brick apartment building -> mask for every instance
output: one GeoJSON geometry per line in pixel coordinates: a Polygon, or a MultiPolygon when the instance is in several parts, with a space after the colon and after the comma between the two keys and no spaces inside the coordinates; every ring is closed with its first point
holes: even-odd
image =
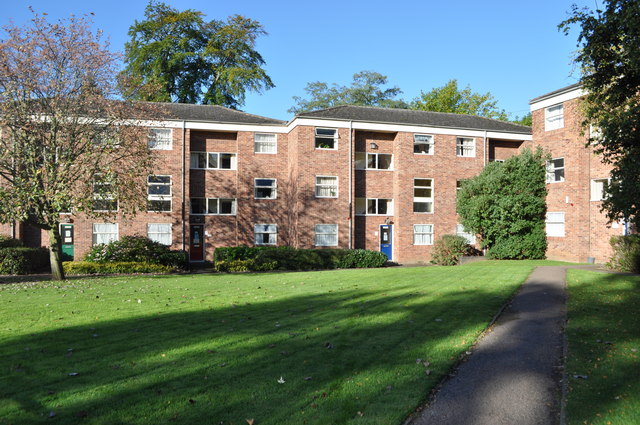
{"type": "MultiPolygon", "coordinates": [[[[463,232],[454,208],[459,181],[476,176],[489,161],[502,161],[527,146],[540,145],[552,153],[549,171],[548,257],[584,261],[588,256],[604,262],[609,254],[608,237],[623,232],[622,226],[607,228],[596,196],[609,172],[585,146],[585,136],[580,135],[577,103],[581,93],[579,87],[572,86],[532,100],[533,132],[529,127],[474,116],[370,107],[342,106],[297,115],[289,123],[216,106],[168,104],[172,118],[149,130],[148,147],[157,151],[159,157],[153,175],[147,177],[150,211],[126,219],[119,217],[110,222],[70,214],[62,218],[63,251],[80,259],[93,244],[107,242],[125,235],[143,235],[189,253],[191,261],[211,261],[215,247],[242,245],[288,245],[306,248],[321,247],[360,248],[384,251],[391,260],[403,263],[428,262],[434,241],[444,234],[462,234],[475,244],[475,236],[463,232]]],[[[43,232],[22,224],[0,226],[0,232],[17,236],[31,245],[47,244],[43,232]]],[[[118,208],[115,201],[107,208],[118,208]]]]}

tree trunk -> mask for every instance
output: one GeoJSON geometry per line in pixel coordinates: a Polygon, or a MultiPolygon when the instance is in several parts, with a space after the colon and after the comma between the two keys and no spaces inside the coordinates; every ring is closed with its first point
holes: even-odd
{"type": "Polygon", "coordinates": [[[52,280],[65,280],[64,271],[62,265],[62,241],[60,233],[59,226],[55,225],[48,232],[49,236],[50,250],[50,264],[51,268],[52,280]]]}

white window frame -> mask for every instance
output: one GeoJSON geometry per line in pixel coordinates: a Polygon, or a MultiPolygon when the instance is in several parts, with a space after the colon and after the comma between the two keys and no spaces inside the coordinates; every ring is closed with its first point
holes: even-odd
{"type": "Polygon", "coordinates": [[[147,223],[147,237],[151,240],[160,243],[164,245],[171,246],[173,241],[172,228],[172,223],[147,223]],[[164,229],[168,229],[168,232],[157,231],[151,232],[152,226],[160,226],[164,229]]]}
{"type": "Polygon", "coordinates": [[[433,155],[435,148],[435,138],[433,135],[425,134],[414,134],[413,139],[414,137],[414,154],[419,155],[433,155]],[[424,146],[428,146],[427,152],[416,152],[416,146],[424,146]],[[425,138],[428,140],[422,140],[418,141],[417,138],[425,138]]]}
{"type": "Polygon", "coordinates": [[[213,198],[195,197],[191,197],[190,200],[190,206],[189,211],[191,215],[210,215],[231,216],[235,216],[237,213],[237,198],[213,198]],[[204,213],[193,212],[192,203],[194,199],[202,200],[204,203],[204,213]],[[221,208],[220,207],[222,201],[232,201],[232,213],[220,213],[221,208]],[[216,204],[216,213],[208,212],[211,210],[210,206],[211,202],[216,204]]]}
{"type": "Polygon", "coordinates": [[[254,133],[254,153],[259,154],[277,154],[277,133],[254,133]],[[273,137],[273,140],[268,141],[264,140],[257,140],[265,136],[273,137]],[[265,148],[271,148],[267,150],[260,150],[260,147],[265,148]]]}
{"type": "Polygon", "coordinates": [[[468,137],[458,136],[456,139],[456,157],[467,157],[471,158],[476,156],[476,139],[472,137],[468,137]],[[472,147],[465,146],[465,142],[472,142],[472,147]],[[466,154],[469,152],[470,150],[470,154],[466,154]]]}
{"type": "MultiPolygon", "coordinates": [[[[434,224],[413,224],[413,245],[420,246],[426,246],[433,245],[434,237],[434,224]],[[416,241],[418,236],[427,236],[428,240],[424,242],[420,241],[416,241]],[[429,231],[422,231],[418,232],[419,226],[428,226],[429,231]]],[[[422,230],[425,228],[421,229],[422,230]]]]}
{"type": "Polygon", "coordinates": [[[214,152],[192,151],[190,154],[190,169],[203,170],[237,170],[237,165],[238,156],[236,153],[226,152],[214,152]],[[205,167],[193,167],[193,155],[201,155],[203,154],[205,155],[205,167]],[[221,160],[220,162],[221,155],[231,155],[231,161],[230,168],[220,168],[221,160]],[[217,155],[217,166],[211,166],[210,155],[217,155]]]}
{"type": "Polygon", "coordinates": [[[564,157],[560,157],[558,158],[553,158],[550,160],[546,161],[546,183],[560,183],[565,181],[565,164],[564,157]],[[556,170],[562,170],[562,174],[559,180],[556,180],[556,170]],[[562,160],[562,167],[556,167],[554,161],[558,160],[562,160]]]}
{"type": "Polygon", "coordinates": [[[558,129],[564,128],[564,109],[563,104],[558,104],[545,108],[545,131],[550,131],[558,129]]]}
{"type": "Polygon", "coordinates": [[[393,171],[394,167],[393,154],[383,153],[374,153],[366,152],[365,165],[367,170],[393,171]],[[379,165],[380,163],[379,158],[381,155],[390,156],[389,168],[380,168],[379,165]],[[376,158],[374,159],[375,167],[370,167],[369,165],[371,157],[376,158]]]}
{"type": "Polygon", "coordinates": [[[456,235],[465,238],[468,244],[471,245],[475,245],[476,243],[476,235],[472,233],[467,231],[462,224],[456,224],[456,235]]]}
{"type": "Polygon", "coordinates": [[[591,179],[590,192],[590,201],[601,201],[607,197],[604,191],[611,182],[611,178],[600,178],[598,179],[591,179]]]}
{"type": "Polygon", "coordinates": [[[413,178],[413,212],[419,214],[434,214],[434,178],[413,178]],[[431,211],[427,211],[423,212],[421,211],[415,211],[415,203],[422,203],[431,204],[431,211]],[[416,189],[431,189],[431,197],[416,197],[416,189]],[[418,186],[416,182],[418,180],[430,180],[430,186],[418,186]]]}
{"type": "Polygon", "coordinates": [[[118,223],[92,223],[92,246],[99,244],[106,244],[110,242],[119,240],[119,227],[118,223]],[[111,231],[112,232],[99,232],[101,233],[96,232],[96,227],[101,225],[105,225],[114,226],[115,232],[111,231]],[[98,234],[107,235],[116,235],[112,237],[109,237],[107,242],[96,242],[98,234]]]}
{"type": "Polygon", "coordinates": [[[314,148],[318,150],[338,150],[338,140],[339,138],[338,133],[338,129],[334,128],[330,128],[316,127],[314,130],[314,148]],[[333,144],[333,147],[327,148],[322,147],[318,147],[318,139],[322,140],[323,139],[331,140],[333,144]],[[334,132],[334,135],[332,136],[322,134],[318,135],[318,130],[329,130],[334,132]]]}
{"type": "Polygon", "coordinates": [[[173,133],[171,128],[149,128],[147,135],[147,144],[149,149],[154,150],[172,150],[172,139],[173,133]],[[162,136],[161,133],[166,133],[162,136]]]}
{"type": "Polygon", "coordinates": [[[362,216],[394,216],[394,205],[393,198],[355,198],[355,215],[362,216]],[[387,213],[381,214],[377,212],[379,209],[379,200],[387,200],[387,213]],[[376,208],[376,213],[369,213],[369,205],[370,201],[374,201],[376,208]],[[364,201],[364,214],[362,211],[361,205],[364,201]]]}
{"type": "Polygon", "coordinates": [[[269,200],[277,199],[277,179],[275,178],[268,178],[264,177],[266,178],[254,178],[254,199],[269,200]],[[271,188],[272,190],[273,196],[271,197],[258,197],[258,188],[271,188]],[[263,185],[258,186],[258,180],[271,180],[273,181],[273,185],[269,186],[263,185]]]}
{"type": "Polygon", "coordinates": [[[565,212],[547,212],[545,220],[545,232],[547,237],[566,237],[565,228],[565,212]]]}
{"type": "Polygon", "coordinates": [[[339,180],[338,176],[333,176],[319,175],[315,177],[315,198],[338,198],[339,194],[339,180]],[[336,180],[334,184],[319,183],[319,179],[324,179],[322,178],[328,179],[327,178],[336,180]],[[323,196],[318,194],[323,190],[321,189],[327,189],[331,193],[335,194],[328,196],[323,196]]]}
{"type": "Polygon", "coordinates": [[[115,209],[95,209],[95,207],[92,207],[92,211],[97,212],[117,212],[119,209],[119,203],[115,194],[111,191],[103,193],[96,193],[95,186],[109,186],[113,187],[116,185],[112,182],[95,181],[95,178],[92,184],[93,200],[96,201],[115,201],[115,209]]]}
{"type": "Polygon", "coordinates": [[[260,246],[265,246],[263,245],[270,246],[277,245],[277,224],[269,223],[268,224],[262,223],[255,223],[254,226],[254,244],[260,246]],[[273,243],[271,240],[271,236],[269,236],[269,242],[266,243],[262,242],[258,242],[257,237],[258,234],[266,234],[273,235],[273,243]],[[258,232],[260,226],[273,226],[274,231],[269,231],[269,228],[263,229],[268,231],[262,231],[258,232]]]}
{"type": "Polygon", "coordinates": [[[147,207],[148,212],[172,212],[172,175],[149,175],[147,181],[148,209],[147,207]],[[169,195],[161,195],[153,194],[149,193],[152,185],[169,186],[169,195]],[[169,201],[169,210],[154,210],[149,208],[152,201],[169,201]],[[149,181],[152,177],[169,177],[169,183],[153,183],[149,181]]]}
{"type": "Polygon", "coordinates": [[[314,228],[315,232],[315,246],[338,246],[338,224],[316,224],[314,228]],[[333,226],[332,232],[326,231],[329,226],[333,226]],[[321,240],[323,237],[331,240],[322,242],[321,240]],[[326,229],[322,232],[322,226],[326,229]]]}

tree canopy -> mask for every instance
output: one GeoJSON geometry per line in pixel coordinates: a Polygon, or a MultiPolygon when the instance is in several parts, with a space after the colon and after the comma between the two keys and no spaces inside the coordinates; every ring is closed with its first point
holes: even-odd
{"type": "Polygon", "coordinates": [[[640,227],[640,48],[640,3],[636,0],[603,0],[602,10],[581,9],[574,5],[570,18],[560,24],[559,28],[567,34],[572,26],[579,25],[577,62],[582,72],[581,83],[586,93],[583,104],[584,121],[583,126],[585,131],[590,128],[597,130],[590,132],[590,143],[596,153],[601,154],[605,162],[612,165],[612,183],[606,188],[607,196],[602,203],[610,221],[625,219],[640,227]]]}
{"type": "Polygon", "coordinates": [[[415,99],[410,104],[411,109],[440,112],[475,115],[496,119],[504,120],[508,120],[508,114],[502,109],[498,108],[497,102],[489,92],[482,94],[473,92],[468,84],[463,90],[459,89],[457,79],[452,79],[443,86],[434,88],[428,92],[423,92],[415,99]]]}
{"type": "Polygon", "coordinates": [[[0,41],[0,126],[3,130],[0,139],[0,222],[25,222],[49,232],[52,271],[55,278],[64,279],[61,265],[59,224],[61,212],[86,213],[91,216],[114,215],[94,211],[96,203],[106,206],[117,204],[119,213],[126,215],[146,206],[145,179],[151,168],[152,157],[147,147],[143,131],[134,120],[141,118],[153,119],[159,116],[151,105],[120,102],[116,78],[119,66],[119,56],[110,51],[107,43],[90,30],[91,21],[84,17],[74,17],[53,23],[35,13],[30,25],[21,28],[11,24],[3,28],[7,36],[0,41]]]}
{"type": "Polygon", "coordinates": [[[461,223],[467,230],[480,235],[482,247],[488,249],[488,255],[494,258],[505,259],[535,259],[544,258],[546,249],[545,218],[546,209],[545,156],[540,148],[535,152],[525,149],[522,153],[508,159],[503,163],[493,162],[488,164],[478,176],[463,182],[462,186],[457,195],[457,211],[461,218],[461,223]]]}
{"type": "Polygon", "coordinates": [[[145,10],[145,19],[141,21],[136,20],[129,30],[130,41],[125,44],[125,69],[123,76],[136,82],[150,85],[155,89],[144,92],[128,91],[127,95],[135,99],[160,102],[170,102],[216,104],[236,109],[244,104],[246,91],[260,92],[272,88],[274,84],[263,68],[265,61],[255,47],[257,37],[267,34],[260,22],[238,15],[230,16],[226,21],[214,20],[206,21],[203,13],[192,9],[180,11],[161,2],[150,1],[145,10]]]}
{"type": "Polygon", "coordinates": [[[308,83],[304,90],[310,98],[306,99],[296,96],[292,97],[296,104],[289,109],[289,113],[297,113],[343,105],[374,106],[397,108],[404,108],[408,106],[404,101],[395,99],[402,91],[397,87],[384,88],[388,83],[388,77],[372,71],[362,71],[353,75],[353,80],[350,86],[341,86],[335,83],[331,85],[319,81],[308,83]]]}

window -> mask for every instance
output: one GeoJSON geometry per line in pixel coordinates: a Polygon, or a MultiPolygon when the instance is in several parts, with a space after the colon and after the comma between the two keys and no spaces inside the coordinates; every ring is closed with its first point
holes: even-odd
{"type": "Polygon", "coordinates": [[[414,245],[433,245],[433,224],[414,224],[413,229],[413,235],[414,245]]]}
{"type": "Polygon", "coordinates": [[[190,211],[192,215],[236,215],[236,199],[228,198],[191,198],[190,201],[191,206],[190,211]]]}
{"type": "Polygon", "coordinates": [[[552,106],[545,109],[545,131],[549,131],[562,128],[564,127],[564,122],[563,105],[561,104],[559,105],[552,106]]]}
{"type": "Polygon", "coordinates": [[[356,198],[355,207],[355,215],[393,215],[393,199],[363,198],[356,198]]]}
{"type": "Polygon", "coordinates": [[[430,135],[423,135],[415,134],[414,137],[414,153],[430,155],[434,154],[434,136],[430,135]]]}
{"type": "Polygon", "coordinates": [[[170,223],[148,223],[147,226],[147,234],[149,239],[151,240],[168,246],[172,244],[172,232],[170,223]]]}
{"type": "Polygon", "coordinates": [[[316,128],[315,131],[315,149],[337,149],[338,134],[336,129],[316,128]]]}
{"type": "Polygon", "coordinates": [[[355,152],[355,165],[356,169],[392,169],[393,155],[391,154],[370,153],[360,152],[355,152]]]}
{"type": "Polygon", "coordinates": [[[160,176],[150,175],[148,178],[148,211],[165,212],[171,212],[171,176],[160,176]]]}
{"type": "Polygon", "coordinates": [[[103,223],[99,224],[93,224],[92,229],[92,245],[102,244],[106,244],[110,242],[118,240],[118,225],[110,223],[103,223]]]}
{"type": "Polygon", "coordinates": [[[172,130],[163,128],[155,128],[149,130],[148,135],[148,149],[167,150],[172,150],[172,130]]]}
{"type": "Polygon", "coordinates": [[[255,133],[254,138],[254,153],[264,153],[273,154],[277,153],[277,138],[276,134],[255,133]]]}
{"type": "Polygon", "coordinates": [[[548,212],[546,215],[546,222],[545,220],[546,228],[546,235],[549,237],[565,237],[565,216],[564,212],[548,212]]]}
{"type": "Polygon", "coordinates": [[[315,246],[338,246],[338,224],[319,224],[315,226],[315,246]]]}
{"type": "Polygon", "coordinates": [[[557,158],[546,162],[546,182],[548,183],[563,182],[565,174],[564,173],[564,158],[557,158]]]}
{"type": "Polygon", "coordinates": [[[113,183],[104,176],[102,175],[97,175],[94,177],[93,188],[93,211],[106,212],[118,211],[118,203],[114,191],[113,183]]]}
{"type": "Polygon", "coordinates": [[[418,213],[433,213],[433,179],[418,179],[417,177],[414,181],[414,191],[413,212],[418,213]]]}
{"type": "Polygon", "coordinates": [[[315,176],[315,196],[318,198],[338,198],[338,176],[315,176]]]}
{"type": "Polygon", "coordinates": [[[277,199],[277,179],[264,179],[258,178],[254,180],[254,195],[255,199],[277,199]]]}
{"type": "Polygon", "coordinates": [[[475,138],[457,137],[456,142],[456,155],[460,157],[475,157],[475,138]]]}
{"type": "Polygon", "coordinates": [[[255,245],[276,245],[277,241],[277,224],[255,224],[254,227],[255,245]]]}
{"type": "Polygon", "coordinates": [[[476,241],[476,235],[467,231],[462,224],[457,224],[456,227],[456,235],[463,237],[467,242],[467,243],[471,245],[475,245],[476,241]]]}
{"type": "Polygon", "coordinates": [[[233,153],[203,152],[192,152],[190,158],[190,169],[224,169],[235,170],[237,166],[237,155],[233,153]]]}
{"type": "Polygon", "coordinates": [[[606,195],[605,191],[610,183],[610,178],[605,178],[603,179],[595,179],[591,180],[591,201],[600,201],[604,199],[606,195]]]}

